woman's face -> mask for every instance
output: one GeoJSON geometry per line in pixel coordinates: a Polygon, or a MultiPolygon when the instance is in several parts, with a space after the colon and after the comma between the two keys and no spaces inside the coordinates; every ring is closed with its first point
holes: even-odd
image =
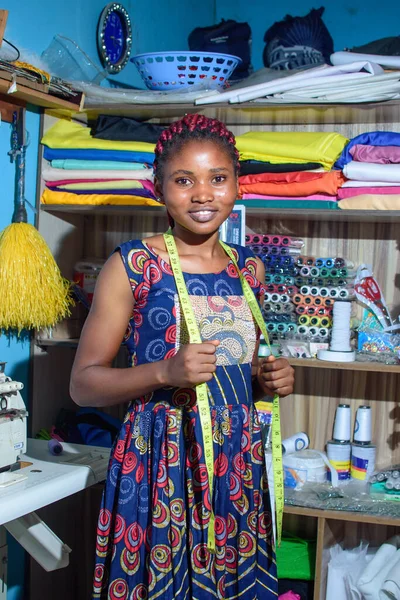
{"type": "Polygon", "coordinates": [[[172,155],[165,164],[162,183],[155,181],[157,193],[165,204],[170,216],[174,219],[176,226],[180,226],[196,234],[203,235],[210,235],[217,231],[219,227],[231,213],[238,193],[237,179],[231,157],[219,144],[208,140],[193,140],[186,143],[177,153],[172,155]]]}

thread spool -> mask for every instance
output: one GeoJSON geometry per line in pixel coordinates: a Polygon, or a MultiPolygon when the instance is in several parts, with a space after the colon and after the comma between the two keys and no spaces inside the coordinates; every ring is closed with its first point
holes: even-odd
{"type": "Polygon", "coordinates": [[[336,410],[333,431],[333,441],[344,443],[350,443],[351,437],[351,410],[350,405],[346,404],[339,404],[336,410]]]}
{"type": "Polygon", "coordinates": [[[291,322],[289,323],[288,324],[288,333],[297,333],[297,329],[298,327],[296,323],[291,322]]]}
{"type": "Polygon", "coordinates": [[[310,326],[309,330],[309,334],[312,339],[319,337],[319,327],[314,326],[310,326]]]}
{"type": "Polygon", "coordinates": [[[255,255],[260,255],[262,252],[262,246],[260,245],[252,244],[251,247],[251,249],[255,255]]]}
{"type": "Polygon", "coordinates": [[[262,238],[262,243],[265,245],[270,245],[271,243],[271,239],[269,235],[263,235],[262,238]]]}
{"type": "Polygon", "coordinates": [[[310,295],[315,296],[319,296],[320,294],[321,288],[315,286],[311,286],[313,287],[310,287],[310,295]]]}
{"type": "Polygon", "coordinates": [[[295,312],[300,315],[306,314],[307,308],[304,304],[298,304],[300,305],[296,305],[295,312]]]}
{"type": "Polygon", "coordinates": [[[372,418],[371,416],[372,412],[370,406],[360,406],[357,410],[355,419],[353,441],[358,444],[370,444],[372,437],[372,418]]]}
{"type": "Polygon", "coordinates": [[[312,316],[316,314],[318,309],[316,306],[311,306],[313,305],[306,307],[306,311],[305,311],[307,315],[312,316]]]}
{"type": "Polygon", "coordinates": [[[320,268],[325,266],[325,259],[323,258],[316,258],[315,263],[316,267],[320,268]]]}
{"type": "Polygon", "coordinates": [[[257,234],[253,234],[252,237],[251,242],[254,244],[261,244],[262,242],[262,238],[261,236],[257,234]]]}
{"type": "Polygon", "coordinates": [[[300,293],[305,296],[309,295],[311,294],[311,290],[310,286],[304,285],[300,287],[300,293]]]}
{"type": "Polygon", "coordinates": [[[333,287],[329,289],[329,296],[332,298],[337,298],[339,295],[339,289],[335,287],[333,287]]]}
{"type": "Polygon", "coordinates": [[[276,332],[276,323],[270,323],[270,322],[266,324],[267,331],[270,333],[272,333],[276,332]]]}
{"type": "Polygon", "coordinates": [[[295,286],[289,285],[288,287],[287,285],[287,290],[286,290],[288,295],[292,297],[293,296],[298,293],[298,288],[295,286]]]}
{"type": "Polygon", "coordinates": [[[334,267],[335,259],[331,258],[326,258],[325,261],[325,265],[327,268],[331,268],[334,267]]]}
{"type": "Polygon", "coordinates": [[[325,279],[329,276],[330,272],[328,268],[324,266],[325,267],[320,268],[320,276],[325,279]]]}
{"type": "Polygon", "coordinates": [[[282,454],[286,455],[289,454],[309,448],[310,441],[307,433],[303,432],[299,432],[282,441],[282,454]]]}
{"type": "Polygon", "coordinates": [[[310,268],[310,276],[314,278],[318,277],[320,273],[320,271],[318,267],[314,266],[310,268]]]}
{"type": "Polygon", "coordinates": [[[279,235],[275,235],[271,237],[271,239],[270,243],[273,245],[281,245],[282,238],[283,237],[279,235]]]}
{"type": "Polygon", "coordinates": [[[364,445],[352,443],[351,448],[351,478],[360,481],[369,481],[375,469],[376,446],[372,444],[364,445]]]}
{"type": "Polygon", "coordinates": [[[55,456],[61,455],[63,451],[63,447],[61,443],[56,439],[50,439],[48,442],[48,449],[51,454],[55,456]]]}
{"type": "MultiPolygon", "coordinates": [[[[351,457],[351,443],[342,443],[332,440],[327,443],[327,456],[330,463],[337,470],[339,481],[347,481],[350,479],[351,457]]],[[[328,481],[330,478],[330,473],[328,473],[328,481]]]]}
{"type": "Polygon", "coordinates": [[[300,325],[304,325],[308,326],[310,325],[310,321],[311,317],[306,315],[300,315],[298,321],[298,322],[300,325]]]}
{"type": "Polygon", "coordinates": [[[287,324],[285,323],[278,323],[276,327],[276,332],[277,332],[282,334],[287,332],[288,330],[287,324]]]}
{"type": "Polygon", "coordinates": [[[319,333],[319,337],[325,339],[329,337],[329,330],[327,328],[321,327],[319,333]]]}
{"type": "Polygon", "coordinates": [[[310,267],[306,265],[305,265],[301,267],[300,271],[300,275],[303,277],[308,277],[310,274],[310,267]]]}
{"type": "Polygon", "coordinates": [[[301,325],[299,326],[298,327],[297,332],[301,335],[305,336],[306,335],[309,333],[309,327],[307,326],[301,325]]]}
{"type": "Polygon", "coordinates": [[[320,327],[321,325],[321,318],[317,316],[312,316],[310,320],[310,324],[314,327],[320,327]]]}

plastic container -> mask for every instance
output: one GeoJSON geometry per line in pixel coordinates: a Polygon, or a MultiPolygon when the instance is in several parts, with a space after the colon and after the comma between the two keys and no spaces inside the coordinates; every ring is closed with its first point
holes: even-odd
{"type": "Polygon", "coordinates": [[[105,261],[88,259],[89,260],[84,260],[77,263],[74,268],[74,282],[78,284],[86,293],[90,302],[92,301],[97,278],[105,261]]]}
{"type": "Polygon", "coordinates": [[[205,52],[194,52],[185,51],[181,52],[159,52],[140,54],[135,56],[130,59],[136,66],[145,84],[150,90],[165,91],[185,88],[196,89],[216,89],[223,86],[241,61],[239,57],[225,54],[205,52]]]}
{"type": "Polygon", "coordinates": [[[48,71],[53,75],[69,81],[80,81],[98,84],[107,76],[107,72],[98,66],[80,47],[75,41],[65,36],[57,34],[53,38],[49,46],[42,53],[41,58],[48,71]]]}
{"type": "Polygon", "coordinates": [[[320,453],[313,450],[307,449],[283,456],[284,480],[285,487],[299,489],[307,482],[325,482],[327,478],[326,465],[320,453]]]}

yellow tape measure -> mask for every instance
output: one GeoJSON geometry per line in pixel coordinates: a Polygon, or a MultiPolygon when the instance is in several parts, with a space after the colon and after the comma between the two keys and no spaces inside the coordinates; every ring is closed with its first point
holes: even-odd
{"type": "MultiPolygon", "coordinates": [[[[202,341],[188,293],[180,265],[179,257],[173,235],[168,232],[164,236],[165,245],[169,255],[170,263],[174,276],[182,311],[185,321],[189,336],[190,343],[202,343],[202,341]]],[[[214,459],[212,429],[211,415],[209,405],[207,385],[203,383],[196,386],[196,396],[202,430],[205,459],[209,485],[210,503],[212,506],[214,469],[214,459]]],[[[215,535],[214,524],[215,518],[211,507],[210,521],[208,527],[207,546],[210,552],[215,552],[215,535]]]]}
{"type": "MultiPolygon", "coordinates": [[[[184,279],[174,238],[170,230],[163,236],[174,276],[182,311],[188,331],[190,343],[202,343],[202,341],[184,279]]],[[[276,394],[273,400],[272,433],[272,454],[274,478],[274,484],[276,511],[277,541],[279,546],[281,537],[284,501],[283,488],[283,474],[280,423],[279,398],[276,394]]],[[[210,502],[212,502],[214,463],[211,415],[208,398],[207,385],[204,383],[196,386],[196,396],[202,430],[205,457],[209,486],[210,502]]],[[[254,318],[264,336],[270,348],[268,335],[260,309],[251,287],[241,272],[231,248],[222,242],[220,242],[222,246],[234,265],[239,275],[244,295],[254,318]]],[[[212,510],[208,528],[207,547],[211,552],[215,552],[214,514],[212,510]]]]}
{"type": "MultiPolygon", "coordinates": [[[[284,502],[283,468],[282,457],[281,431],[280,420],[280,410],[279,397],[276,393],[273,398],[273,403],[271,432],[272,442],[272,458],[274,481],[275,504],[276,516],[276,531],[277,545],[279,546],[281,542],[284,502]]],[[[252,314],[264,337],[272,354],[268,333],[265,324],[261,311],[253,291],[238,266],[231,248],[227,245],[220,241],[222,246],[236,268],[240,278],[244,295],[251,310],[252,314]]]]}

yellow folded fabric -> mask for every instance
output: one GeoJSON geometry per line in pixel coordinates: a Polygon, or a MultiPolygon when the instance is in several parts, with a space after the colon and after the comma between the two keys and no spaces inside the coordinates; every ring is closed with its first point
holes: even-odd
{"type": "Polygon", "coordinates": [[[150,206],[156,206],[162,209],[164,206],[155,200],[148,198],[130,195],[94,194],[82,194],[82,195],[45,189],[41,198],[41,203],[48,205],[54,204],[83,205],[126,205],[131,206],[135,205],[150,206]]]}
{"type": "Polygon", "coordinates": [[[322,164],[325,169],[330,169],[348,142],[347,138],[338,133],[332,132],[268,132],[251,131],[236,137],[236,146],[240,154],[240,160],[254,160],[275,163],[296,163],[317,162],[322,164]]]}
{"type": "Polygon", "coordinates": [[[338,202],[339,209],[350,210],[400,210],[400,194],[360,194],[360,195],[344,199],[338,202]]]}
{"type": "Polygon", "coordinates": [[[59,119],[43,136],[41,143],[51,148],[78,149],[124,150],[127,151],[135,151],[153,153],[155,146],[153,143],[106,140],[92,137],[90,128],[75,122],[63,119],[59,119]]]}
{"type": "Polygon", "coordinates": [[[73,183],[63,184],[62,187],[66,190],[81,190],[114,189],[143,189],[143,185],[140,181],[136,180],[126,180],[120,181],[108,180],[108,181],[73,183]]]}

